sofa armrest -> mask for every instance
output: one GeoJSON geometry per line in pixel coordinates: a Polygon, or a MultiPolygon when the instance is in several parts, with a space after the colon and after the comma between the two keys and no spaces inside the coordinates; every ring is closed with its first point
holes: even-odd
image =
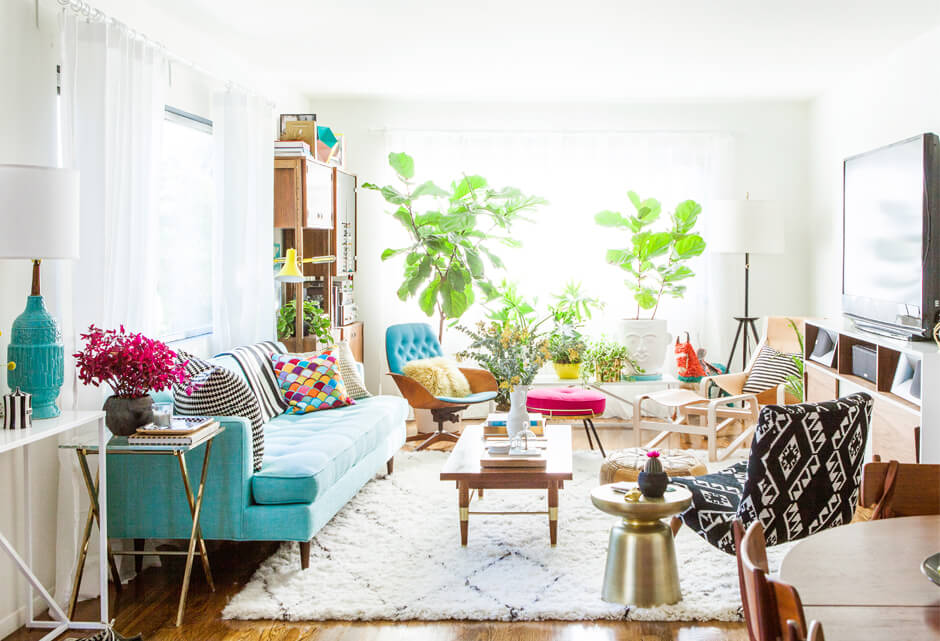
{"type": "MultiPolygon", "coordinates": [[[[150,538],[189,539],[192,523],[179,465],[174,455],[108,454],[108,534],[114,538],[150,538]]],[[[205,488],[201,522],[203,534],[208,539],[235,540],[241,538],[245,508],[251,503],[252,451],[252,430],[248,419],[237,417],[216,417],[225,430],[213,439],[205,488]]],[[[202,444],[184,455],[190,482],[197,492],[206,446],[202,444]]]]}

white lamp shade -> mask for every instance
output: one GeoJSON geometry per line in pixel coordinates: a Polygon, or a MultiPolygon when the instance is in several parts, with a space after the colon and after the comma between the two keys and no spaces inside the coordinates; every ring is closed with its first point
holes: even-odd
{"type": "Polygon", "coordinates": [[[712,202],[705,212],[708,219],[709,238],[707,238],[707,246],[710,251],[718,253],[733,253],[778,254],[784,252],[784,236],[783,219],[771,201],[749,200],[717,200],[712,202]]]}
{"type": "Polygon", "coordinates": [[[21,165],[10,165],[0,164],[0,218],[2,225],[0,232],[0,258],[41,259],[77,259],[79,255],[79,174],[77,170],[21,165]]]}

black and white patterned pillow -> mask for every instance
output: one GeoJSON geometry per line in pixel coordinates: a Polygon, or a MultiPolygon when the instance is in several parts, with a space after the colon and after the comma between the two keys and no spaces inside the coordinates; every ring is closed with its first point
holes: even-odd
{"type": "Polygon", "coordinates": [[[799,355],[780,352],[768,346],[764,346],[760,352],[743,387],[743,393],[759,393],[773,388],[786,381],[788,375],[799,375],[799,371],[792,357],[799,355]]]}
{"type": "Polygon", "coordinates": [[[180,358],[187,359],[186,371],[190,378],[190,385],[193,389],[191,394],[187,394],[184,386],[173,385],[175,412],[180,415],[201,416],[236,416],[248,419],[252,427],[252,447],[253,471],[261,470],[264,453],[264,423],[257,399],[243,379],[228,369],[180,352],[180,358]]]}
{"type": "Polygon", "coordinates": [[[265,341],[250,345],[237,347],[220,355],[230,356],[239,364],[245,376],[249,388],[254,395],[259,405],[263,421],[266,422],[288,410],[289,405],[282,392],[272,365],[270,355],[276,353],[284,353],[285,349],[281,344],[270,341],[265,341]]]}

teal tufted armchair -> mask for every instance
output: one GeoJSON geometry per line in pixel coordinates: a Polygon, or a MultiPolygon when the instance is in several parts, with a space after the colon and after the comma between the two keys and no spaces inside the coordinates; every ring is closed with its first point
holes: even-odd
{"type": "MultiPolygon", "coordinates": [[[[459,368],[470,384],[472,395],[464,397],[436,397],[419,382],[403,373],[404,365],[414,360],[443,356],[443,350],[430,325],[423,323],[408,323],[389,326],[386,331],[386,350],[389,372],[404,397],[412,408],[429,410],[438,426],[438,431],[425,439],[416,449],[422,450],[439,441],[456,441],[459,435],[443,430],[444,421],[459,421],[458,413],[473,404],[490,401],[496,397],[498,388],[497,381],[490,372],[477,368],[459,368]]],[[[424,439],[424,435],[418,434],[408,440],[424,439]]]]}

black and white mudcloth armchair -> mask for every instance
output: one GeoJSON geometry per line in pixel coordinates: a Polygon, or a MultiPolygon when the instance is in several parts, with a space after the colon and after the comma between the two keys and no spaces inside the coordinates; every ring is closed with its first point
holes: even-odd
{"type": "MultiPolygon", "coordinates": [[[[735,553],[731,524],[735,518],[740,519],[746,528],[758,519],[764,528],[767,545],[774,545],[799,539],[820,531],[850,522],[857,503],[873,401],[868,394],[858,393],[834,401],[789,405],[768,405],[761,410],[748,460],[715,473],[696,477],[675,477],[671,481],[685,486],[693,493],[692,506],[677,518],[715,546],[729,554],[735,553]]],[[[681,524],[675,520],[672,527],[677,531],[681,524]]]]}

